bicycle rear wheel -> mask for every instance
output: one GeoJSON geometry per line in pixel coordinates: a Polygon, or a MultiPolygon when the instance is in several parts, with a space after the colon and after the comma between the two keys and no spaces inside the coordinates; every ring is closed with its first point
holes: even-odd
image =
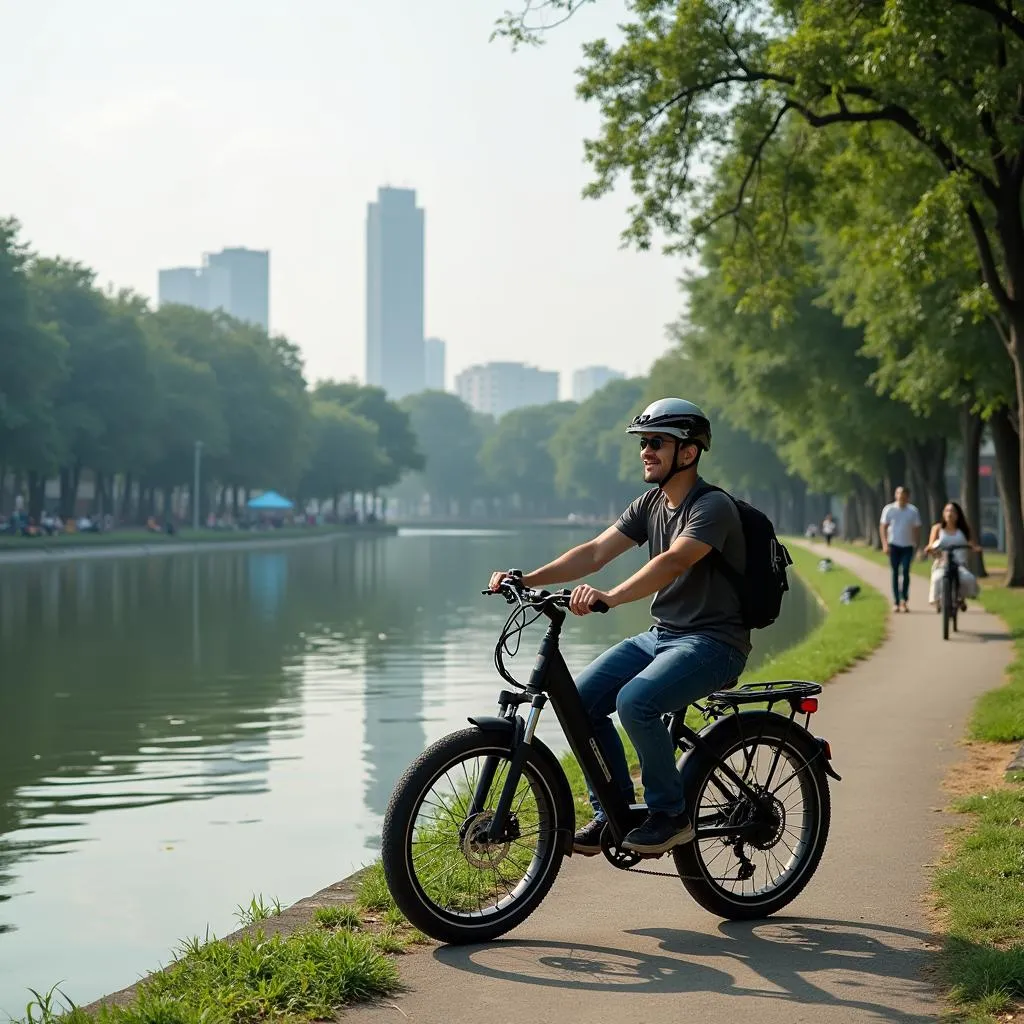
{"type": "Polygon", "coordinates": [[[696,840],[672,851],[684,887],[699,905],[719,916],[734,920],[766,917],[790,903],[808,883],[823,855],[830,824],[830,795],[819,748],[807,734],[793,728],[785,717],[770,715],[757,736],[744,737],[735,732],[710,741],[720,761],[728,764],[749,786],[768,798],[774,809],[771,818],[759,814],[753,804],[723,772],[720,763],[711,762],[697,775],[687,799],[696,830],[696,840]],[[702,837],[702,829],[748,824],[761,818],[757,834],[702,837]]]}

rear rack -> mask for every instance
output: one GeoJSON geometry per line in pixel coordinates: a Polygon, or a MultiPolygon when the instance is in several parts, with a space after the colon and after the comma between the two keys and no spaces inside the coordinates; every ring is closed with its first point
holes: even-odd
{"type": "Polygon", "coordinates": [[[803,698],[813,696],[822,692],[822,685],[813,682],[794,680],[771,682],[755,682],[745,683],[732,688],[711,693],[706,699],[708,704],[729,706],[735,710],[741,705],[758,703],[767,705],[769,709],[776,703],[785,702],[795,703],[803,698]]]}

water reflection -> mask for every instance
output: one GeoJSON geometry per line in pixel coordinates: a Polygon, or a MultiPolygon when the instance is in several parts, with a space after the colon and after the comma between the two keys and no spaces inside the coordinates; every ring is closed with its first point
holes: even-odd
{"type": "MultiPolygon", "coordinates": [[[[399,537],[350,538],[288,549],[7,567],[0,574],[0,933],[0,1011],[21,1012],[27,985],[46,988],[59,978],[78,1003],[119,986],[159,962],[183,935],[229,929],[232,907],[260,890],[289,902],[341,877],[374,854],[385,807],[397,776],[427,743],[464,724],[467,713],[492,710],[496,689],[491,649],[507,607],[478,594],[492,566],[538,564],[580,538],[568,531],[442,533],[413,531],[399,537]]],[[[575,672],[610,644],[650,623],[643,602],[576,622],[563,634],[566,659],[575,672]]],[[[799,586],[790,594],[781,623],[757,637],[758,654],[790,643],[818,620],[817,606],[799,586]]],[[[527,672],[538,635],[525,639],[521,669],[527,672]]],[[[630,570],[621,561],[599,577],[611,583],[630,570]]],[[[557,725],[550,715],[540,734],[558,745],[557,725]]]]}

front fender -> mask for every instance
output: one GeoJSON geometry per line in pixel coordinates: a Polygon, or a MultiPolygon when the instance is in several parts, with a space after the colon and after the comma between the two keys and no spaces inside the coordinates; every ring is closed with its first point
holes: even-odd
{"type": "MultiPolygon", "coordinates": [[[[566,856],[573,853],[573,838],[575,830],[575,801],[564,770],[556,756],[545,743],[535,735],[530,744],[535,759],[545,766],[555,791],[557,821],[556,825],[566,856]]],[[[512,719],[493,716],[474,716],[467,720],[482,732],[496,731],[503,733],[509,738],[511,748],[522,739],[525,726],[524,720],[519,715],[512,719]]]]}

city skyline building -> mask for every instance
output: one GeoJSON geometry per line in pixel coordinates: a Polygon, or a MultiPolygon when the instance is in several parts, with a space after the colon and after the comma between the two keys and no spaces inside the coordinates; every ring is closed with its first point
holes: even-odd
{"type": "Polygon", "coordinates": [[[377,200],[368,204],[366,226],[366,382],[383,388],[391,400],[424,391],[427,369],[424,341],[424,259],[425,211],[416,205],[415,189],[379,187],[377,200]]]}
{"type": "Polygon", "coordinates": [[[623,373],[606,366],[597,365],[577,369],[572,376],[571,393],[572,400],[579,403],[585,401],[594,393],[613,380],[623,379],[625,375],[623,373]]]}
{"type": "Polygon", "coordinates": [[[159,269],[158,274],[158,305],[181,304],[211,312],[221,310],[231,316],[269,331],[269,251],[234,247],[214,253],[204,253],[202,266],[159,269]]]}
{"type": "Polygon", "coordinates": [[[430,390],[445,391],[446,375],[446,343],[441,339],[433,337],[424,339],[425,379],[425,389],[430,390]]]}
{"type": "Polygon", "coordinates": [[[511,362],[492,362],[468,367],[455,376],[455,389],[460,398],[475,410],[498,418],[515,409],[527,406],[547,404],[558,400],[559,374],[555,371],[547,371],[521,363],[511,362]]]}

